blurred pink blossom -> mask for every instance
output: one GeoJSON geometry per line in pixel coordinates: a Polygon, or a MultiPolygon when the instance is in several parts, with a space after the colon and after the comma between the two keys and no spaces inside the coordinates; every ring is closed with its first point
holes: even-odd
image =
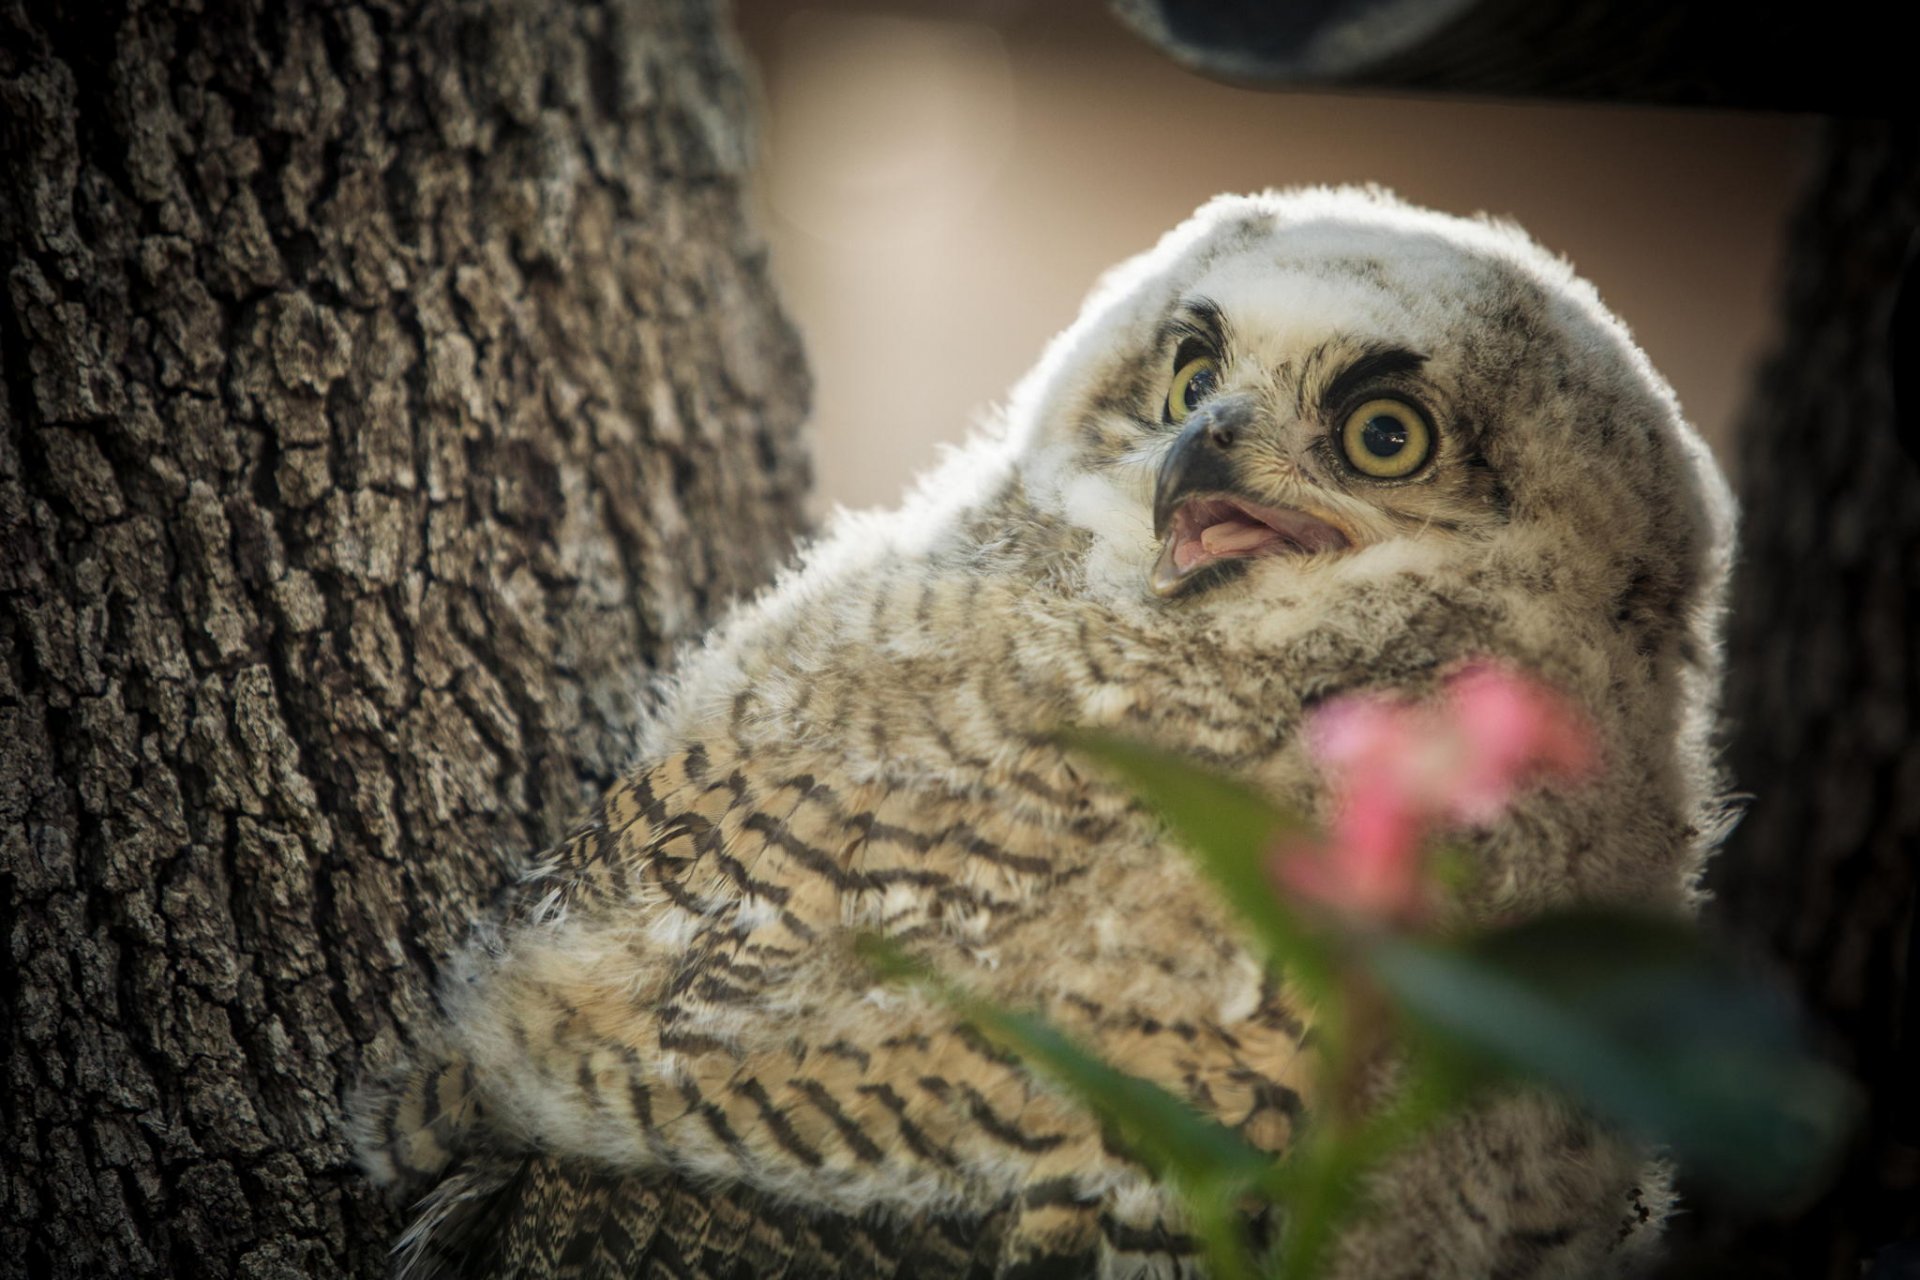
{"type": "Polygon", "coordinates": [[[1335,816],[1326,836],[1291,840],[1277,849],[1272,865],[1277,880],[1287,892],[1363,919],[1410,922],[1429,915],[1433,904],[1421,854],[1426,835],[1434,827],[1483,825],[1499,815],[1519,788],[1537,777],[1579,778],[1596,764],[1590,729],[1562,696],[1509,666],[1479,660],[1447,678],[1438,698],[1423,704],[1384,694],[1356,694],[1330,701],[1313,714],[1307,726],[1307,747],[1326,773],[1335,800],[1335,816]]]}

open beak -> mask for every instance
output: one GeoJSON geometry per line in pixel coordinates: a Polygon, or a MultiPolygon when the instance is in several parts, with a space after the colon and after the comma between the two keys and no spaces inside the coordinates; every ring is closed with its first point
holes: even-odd
{"type": "Polygon", "coordinates": [[[1162,598],[1178,594],[1206,569],[1221,562],[1268,555],[1308,555],[1348,549],[1353,541],[1342,531],[1318,515],[1297,508],[1262,504],[1245,496],[1228,454],[1234,437],[1226,432],[1224,444],[1218,422],[1203,413],[1188,425],[1169,452],[1156,478],[1154,505],[1155,534],[1163,546],[1149,577],[1149,588],[1162,598]]]}

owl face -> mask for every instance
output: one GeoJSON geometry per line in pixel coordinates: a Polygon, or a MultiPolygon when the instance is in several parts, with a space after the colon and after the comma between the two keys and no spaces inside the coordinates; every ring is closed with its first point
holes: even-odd
{"type": "Polygon", "coordinates": [[[1291,593],[1303,582],[1379,566],[1412,547],[1443,556],[1522,555],[1585,606],[1617,608],[1648,624],[1677,620],[1726,554],[1730,510],[1721,479],[1658,376],[1586,283],[1512,227],[1421,211],[1376,192],[1321,190],[1219,199],[1106,280],[1017,394],[1013,408],[1027,486],[1093,535],[1092,578],[1111,590],[1191,612],[1291,593]]]}
{"type": "MultiPolygon", "coordinates": [[[[1158,552],[1146,581],[1151,593],[1169,598],[1218,586],[1247,572],[1256,559],[1346,555],[1399,534],[1470,535],[1501,520],[1501,495],[1469,425],[1456,410],[1445,379],[1427,374],[1428,356],[1400,335],[1360,332],[1284,333],[1256,323],[1247,337],[1229,315],[1254,310],[1193,290],[1181,298],[1157,345],[1171,350],[1159,409],[1161,445],[1154,478],[1152,516],[1158,552]]],[[[1231,299],[1230,277],[1209,282],[1231,299]]]]}

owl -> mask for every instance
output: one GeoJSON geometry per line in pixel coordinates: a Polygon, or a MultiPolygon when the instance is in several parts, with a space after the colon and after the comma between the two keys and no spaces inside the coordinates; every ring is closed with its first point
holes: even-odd
{"type": "MultiPolygon", "coordinates": [[[[1309,812],[1328,804],[1301,743],[1303,717],[1322,699],[1359,690],[1427,691],[1466,662],[1494,656],[1563,689],[1595,725],[1605,766],[1588,786],[1527,792],[1503,819],[1473,834],[1468,917],[1508,919],[1576,899],[1688,908],[1714,831],[1719,786],[1710,746],[1732,509],[1724,482],[1663,381],[1590,286],[1510,224],[1426,212],[1376,190],[1318,189],[1217,199],[1102,280],[988,428],[889,513],[844,515],[774,584],[683,657],[652,713],[640,759],[458,960],[409,1051],[358,1103],[358,1150],[372,1178],[422,1200],[399,1255],[416,1273],[624,1273],[619,1206],[584,1214],[528,1171],[566,1166],[603,1188],[675,1182],[817,1220],[941,1227],[963,1256],[952,1274],[1196,1275],[1201,1268],[1175,1199],[1090,1115],[931,996],[879,982],[852,944],[877,932],[985,998],[1036,1014],[1276,1154],[1316,1115],[1314,1013],[1246,944],[1230,911],[1147,811],[1059,741],[1062,726],[1094,727],[1179,751],[1309,812]]],[[[1545,1277],[1627,1273],[1649,1250],[1671,1198],[1647,1152],[1547,1098],[1517,1093],[1457,1119],[1377,1175],[1378,1213],[1338,1245],[1341,1277],[1545,1277]]],[[[842,1274],[932,1274],[935,1265],[842,1260],[842,1274]]]]}

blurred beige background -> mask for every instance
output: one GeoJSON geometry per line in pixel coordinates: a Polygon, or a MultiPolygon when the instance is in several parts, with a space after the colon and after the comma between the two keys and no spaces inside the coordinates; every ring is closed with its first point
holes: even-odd
{"type": "Polygon", "coordinates": [[[1731,430],[1749,374],[1769,336],[1780,238],[1811,125],[1793,117],[1252,91],[1215,84],[1183,71],[1110,20],[1097,0],[818,3],[736,0],[737,15],[766,92],[761,199],[775,277],[804,338],[817,382],[813,424],[818,508],[892,502],[906,481],[990,409],[1073,314],[1100,271],[1139,250],[1213,193],[1301,183],[1376,182],[1442,210],[1510,215],[1593,280],[1675,386],[1690,414],[1733,466],[1731,430]]]}

